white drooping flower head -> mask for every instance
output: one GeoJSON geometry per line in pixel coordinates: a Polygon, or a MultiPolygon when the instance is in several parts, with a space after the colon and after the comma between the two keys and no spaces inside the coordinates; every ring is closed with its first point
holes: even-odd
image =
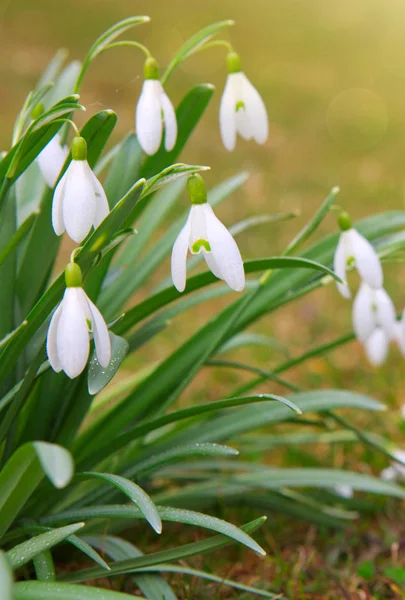
{"type": "Polygon", "coordinates": [[[375,367],[381,366],[385,361],[387,357],[389,348],[390,338],[386,331],[381,327],[377,327],[367,339],[364,343],[364,348],[369,362],[375,367]]]}
{"type": "MultiPolygon", "coordinates": [[[[394,481],[405,482],[405,464],[401,464],[397,462],[391,462],[390,466],[386,468],[381,472],[380,477],[387,481],[394,481]]],[[[395,449],[392,453],[394,457],[403,463],[405,463],[405,451],[400,449],[395,449]]]]}
{"type": "Polygon", "coordinates": [[[220,133],[225,148],[230,151],[235,149],[237,133],[246,140],[254,139],[259,144],[264,144],[268,137],[268,119],[266,107],[259,93],[241,70],[239,55],[235,52],[230,52],[227,57],[228,75],[224,91],[220,102],[219,117],[220,133]]]}
{"type": "Polygon", "coordinates": [[[103,367],[107,367],[111,359],[111,343],[107,326],[100,312],[88,297],[82,287],[82,276],[80,267],[74,263],[69,263],[65,271],[66,289],[62,300],[54,313],[50,323],[47,335],[47,354],[52,369],[56,372],[64,371],[72,379],[81,374],[85,368],[88,360],[90,348],[90,340],[89,323],[94,337],[95,347],[98,361],[103,367]]]}
{"type": "Polygon", "coordinates": [[[55,189],[52,208],[52,224],[56,234],[61,235],[66,231],[72,240],[80,244],[90,231],[92,227],[97,228],[109,213],[109,204],[103,188],[91,169],[87,161],[87,145],[84,138],[77,136],[72,141],[72,161],[55,189]]]}
{"type": "Polygon", "coordinates": [[[369,284],[363,281],[355,298],[353,305],[353,328],[358,340],[362,342],[366,342],[377,328],[381,328],[386,333],[388,340],[392,339],[396,332],[396,314],[394,305],[388,294],[383,288],[377,289],[370,287],[369,284]]]}
{"type": "Polygon", "coordinates": [[[186,262],[188,250],[193,254],[202,254],[209,268],[216,277],[225,281],[230,288],[236,291],[243,291],[245,284],[245,277],[242,258],[235,240],[227,229],[215,215],[211,207],[207,202],[205,187],[204,183],[200,175],[194,174],[189,177],[187,184],[192,206],[186,223],[174,243],[171,260],[171,274],[174,286],[180,292],[184,291],[186,283],[186,262]]]}
{"type": "Polygon", "coordinates": [[[51,188],[55,186],[63,166],[69,153],[67,146],[62,146],[60,135],[56,134],[44,148],[37,157],[37,160],[40,171],[47,185],[51,188]]]}
{"type": "Polygon", "coordinates": [[[171,151],[175,145],[177,137],[177,123],[175,111],[171,102],[164,90],[158,74],[158,64],[154,58],[150,57],[145,62],[144,71],[145,79],[140,97],[136,109],[136,131],[139,143],[144,152],[149,155],[154,155],[160,147],[164,129],[165,135],[164,143],[166,151],[171,151]]]}
{"type": "Polygon", "coordinates": [[[353,264],[359,273],[361,280],[367,283],[371,288],[380,289],[383,285],[383,273],[380,260],[372,245],[356,230],[352,227],[350,218],[347,213],[341,213],[339,217],[339,225],[341,229],[341,233],[334,257],[334,268],[335,272],[345,283],[337,283],[338,290],[344,298],[351,298],[350,288],[346,282],[346,272],[349,265],[353,264]]]}

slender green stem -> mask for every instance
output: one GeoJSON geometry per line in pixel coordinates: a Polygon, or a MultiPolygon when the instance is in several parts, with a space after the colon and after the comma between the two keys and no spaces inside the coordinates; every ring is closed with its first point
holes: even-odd
{"type": "Polygon", "coordinates": [[[219,47],[221,46],[226,48],[228,52],[233,52],[233,48],[231,44],[228,42],[224,40],[215,40],[211,42],[209,42],[195,49],[196,50],[192,53],[195,54],[202,51],[203,50],[210,49],[214,47],[219,47]]]}
{"type": "Polygon", "coordinates": [[[51,123],[66,123],[68,124],[74,129],[76,136],[80,136],[80,132],[77,126],[71,119],[59,118],[60,119],[56,119],[51,123]]]}
{"type": "Polygon", "coordinates": [[[128,46],[129,47],[134,47],[140,49],[148,58],[152,56],[150,52],[147,47],[140,43],[135,41],[129,40],[122,40],[124,41],[120,41],[112,43],[108,45],[99,52],[99,54],[101,54],[108,50],[116,48],[128,46]]]}
{"type": "Polygon", "coordinates": [[[234,361],[230,361],[215,359],[211,359],[206,362],[206,366],[210,366],[215,367],[215,366],[232,368],[241,370],[245,370],[254,373],[271,380],[281,385],[294,392],[298,392],[299,388],[293,384],[279,377],[275,374],[271,372],[265,371],[257,367],[234,361]]]}

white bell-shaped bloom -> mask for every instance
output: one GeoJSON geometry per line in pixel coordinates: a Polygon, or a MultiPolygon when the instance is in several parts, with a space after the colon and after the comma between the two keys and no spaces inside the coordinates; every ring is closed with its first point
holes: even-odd
{"type": "Polygon", "coordinates": [[[62,301],[57,308],[51,320],[47,336],[47,353],[52,369],[57,372],[63,371],[72,379],[80,375],[85,368],[88,360],[90,347],[89,323],[93,334],[98,362],[104,367],[107,367],[111,359],[111,344],[107,326],[100,312],[88,297],[81,287],[68,287],[65,292],[62,301]]]}
{"type": "Polygon", "coordinates": [[[236,291],[243,291],[245,283],[245,277],[242,258],[235,240],[227,229],[215,215],[210,205],[206,202],[202,204],[193,204],[186,223],[177,238],[173,247],[171,261],[171,273],[173,282],[178,291],[184,291],[186,283],[186,261],[188,250],[193,254],[202,253],[207,265],[215,276],[225,281],[229,287],[236,291]]]}
{"type": "MultiPolygon", "coordinates": [[[[370,287],[378,289],[382,287],[383,283],[383,273],[380,260],[375,250],[365,237],[364,237],[353,228],[351,228],[341,233],[334,257],[334,269],[336,274],[344,281],[346,280],[346,271],[348,266],[353,263],[357,270],[362,280],[367,283],[370,287]]],[[[347,283],[342,284],[337,283],[338,290],[346,298],[351,298],[351,293],[347,283]]]]}
{"type": "Polygon", "coordinates": [[[381,327],[377,327],[364,343],[365,352],[369,361],[373,366],[378,367],[384,363],[387,357],[389,348],[390,338],[386,331],[381,327]]]}
{"type": "Polygon", "coordinates": [[[62,146],[59,134],[56,134],[44,148],[37,157],[37,161],[42,175],[46,183],[50,188],[54,187],[68,155],[69,151],[66,146],[62,146]]]}
{"type": "Polygon", "coordinates": [[[334,488],[335,493],[343,498],[348,499],[350,499],[354,497],[354,492],[353,487],[347,484],[337,484],[334,488]]]}
{"type": "Polygon", "coordinates": [[[269,131],[267,111],[264,103],[259,93],[251,83],[243,72],[234,72],[228,74],[227,80],[220,104],[219,115],[220,134],[225,148],[230,151],[234,150],[236,143],[236,135],[239,134],[243,139],[248,140],[253,139],[259,144],[263,144],[267,141],[269,131]]]}
{"type": "Polygon", "coordinates": [[[394,305],[388,294],[383,288],[377,289],[370,287],[367,283],[363,281],[360,287],[353,304],[353,315],[352,313],[354,331],[358,340],[364,342],[369,338],[377,327],[381,327],[390,339],[395,335],[396,327],[396,314],[394,305]]]}
{"type": "Polygon", "coordinates": [[[149,155],[155,154],[158,150],[161,144],[164,128],[165,134],[165,138],[164,142],[166,151],[171,151],[176,143],[177,135],[177,123],[175,111],[172,104],[165,91],[159,79],[157,62],[151,56],[145,62],[144,69],[145,79],[140,97],[138,101],[136,112],[136,131],[139,143],[144,152],[149,155]]]}
{"type": "MultiPolygon", "coordinates": [[[[55,233],[60,236],[66,231],[72,240],[80,244],[90,231],[92,227],[97,228],[109,213],[109,204],[103,188],[91,169],[86,158],[86,153],[74,152],[74,147],[72,143],[72,155],[73,159],[57,186],[54,193],[52,209],[52,223],[55,233]]],[[[85,139],[76,137],[73,142],[78,146],[85,139]]]]}
{"type": "Polygon", "coordinates": [[[404,464],[401,464],[397,462],[391,462],[390,466],[386,468],[381,472],[380,477],[386,481],[394,481],[405,482],[405,451],[399,449],[395,449],[392,453],[396,458],[404,464]]]}

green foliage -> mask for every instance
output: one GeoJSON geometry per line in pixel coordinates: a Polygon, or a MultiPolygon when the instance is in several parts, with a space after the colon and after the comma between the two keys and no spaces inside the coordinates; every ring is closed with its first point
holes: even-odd
{"type": "MultiPolygon", "coordinates": [[[[33,182],[41,176],[32,167],[37,156],[60,129],[64,136],[66,120],[80,107],[76,93],[90,64],[115,38],[134,25],[146,22],[147,17],[133,17],[115,25],[96,40],[83,64],[72,63],[62,70],[64,55],[58,53],[17,118],[12,146],[0,162],[0,267],[2,282],[0,321],[0,554],[0,587],[5,600],[67,599],[96,600],[130,597],[123,593],[76,585],[100,577],[129,575],[148,600],[177,598],[161,573],[182,573],[202,577],[271,599],[274,594],[173,563],[238,542],[261,555],[266,553],[251,536],[265,521],[263,517],[239,528],[225,520],[199,511],[212,509],[222,499],[270,513],[274,511],[333,527],[353,518],[353,512],[341,507],[335,493],[315,498],[313,490],[347,485],[363,492],[405,498],[404,488],[372,476],[330,468],[325,460],[312,467],[272,468],[259,461],[269,447],[310,443],[334,444],[358,441],[391,455],[386,442],[345,422],[335,411],[379,411],[385,407],[372,399],[351,391],[326,389],[303,392],[280,374],[351,340],[351,334],[293,357],[277,339],[246,330],[266,315],[274,316],[279,308],[338,279],[331,267],[338,234],[328,235],[301,252],[328,213],[338,190],[334,188],[311,220],[290,243],[282,255],[244,261],[248,277],[247,291],[216,311],[209,321],[195,328],[159,362],[117,384],[113,380],[122,365],[132,368],[144,346],[178,315],[191,321],[187,311],[198,302],[212,305],[225,289],[210,272],[192,274],[182,295],[167,281],[166,259],[189,210],[178,216],[175,206],[182,199],[185,177],[208,167],[178,162],[179,156],[213,96],[214,88],[208,84],[192,87],[177,107],[178,137],[174,150],[145,157],[133,133],[105,154],[118,117],[108,109],[91,116],[79,133],[87,140],[89,165],[105,172],[104,185],[112,211],[74,254],[84,274],[85,290],[111,322],[112,362],[103,368],[93,352],[87,371],[74,380],[52,371],[45,355],[46,326],[64,291],[64,276],[58,273],[60,239],[55,236],[50,221],[53,190],[32,184],[31,211],[20,224],[16,182],[26,176],[33,182]],[[118,535],[104,535],[106,523],[111,521],[114,534],[127,529],[136,520],[139,535],[146,521],[157,534],[168,521],[217,532],[215,537],[146,554],[118,535]],[[201,385],[197,375],[210,366],[238,368],[259,375],[225,397],[179,407],[175,405],[190,384],[201,385]],[[217,357],[249,345],[274,349],[281,362],[270,371],[217,357]],[[98,565],[66,574],[55,572],[53,549],[69,543],[98,565]],[[250,393],[258,383],[272,379],[289,390],[287,395],[250,393]],[[42,115],[30,123],[30,113],[40,100],[46,108],[42,115]],[[19,578],[37,577],[14,583],[12,571],[33,562],[34,569],[18,571],[19,578]],[[98,395],[108,384],[108,400],[98,395]],[[112,560],[108,564],[97,550],[101,550],[112,560]]],[[[404,246],[405,211],[370,216],[355,225],[385,257],[404,246]]],[[[226,21],[205,28],[188,40],[171,61],[165,75],[166,81],[181,62],[195,53],[232,22],[226,21]]],[[[209,191],[208,200],[213,207],[226,200],[247,180],[247,172],[232,176],[209,191]]],[[[234,223],[234,235],[256,225],[274,226],[292,215],[263,215],[234,223]]],[[[190,271],[199,265],[199,256],[189,260],[190,271]]],[[[373,577],[365,562],[360,575],[373,577]]],[[[398,582],[402,576],[399,572],[389,575],[398,582]]],[[[71,164],[68,156],[63,171],[71,164]]]]}

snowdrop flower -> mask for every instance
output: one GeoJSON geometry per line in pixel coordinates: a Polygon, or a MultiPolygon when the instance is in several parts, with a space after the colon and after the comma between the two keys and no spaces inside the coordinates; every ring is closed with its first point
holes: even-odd
{"type": "MultiPolygon", "coordinates": [[[[334,257],[334,271],[344,282],[346,278],[346,270],[349,265],[354,264],[362,280],[366,282],[372,288],[381,288],[383,284],[383,274],[380,261],[372,245],[360,234],[352,227],[351,221],[349,216],[346,212],[342,212],[339,217],[339,225],[341,229],[341,233],[334,257]]],[[[351,293],[347,282],[343,284],[337,283],[338,290],[344,298],[351,298],[351,293]]]]}
{"type": "Polygon", "coordinates": [[[385,330],[381,327],[377,327],[372,333],[368,339],[364,343],[364,347],[367,357],[369,361],[374,367],[378,367],[382,365],[385,361],[388,354],[390,338],[385,330]]]}
{"type": "Polygon", "coordinates": [[[62,145],[60,136],[57,133],[44,148],[38,156],[37,161],[42,175],[46,183],[50,188],[54,187],[58,179],[59,175],[68,155],[69,151],[67,147],[62,145]]]}
{"type": "Polygon", "coordinates": [[[244,140],[254,139],[258,144],[264,144],[268,137],[268,120],[266,108],[262,99],[258,92],[241,70],[240,58],[236,52],[230,52],[227,57],[228,76],[220,104],[219,115],[220,134],[225,148],[230,151],[234,150],[236,143],[237,132],[244,140]]]}
{"type": "Polygon", "coordinates": [[[374,289],[365,282],[362,282],[353,304],[353,325],[354,331],[358,340],[364,343],[373,333],[377,328],[381,328],[386,334],[389,340],[394,336],[396,328],[396,314],[394,304],[386,291],[382,288],[378,289],[374,289]]]}
{"type": "Polygon", "coordinates": [[[174,285],[180,293],[184,291],[186,283],[186,261],[188,250],[193,254],[202,254],[209,268],[216,277],[225,281],[229,287],[236,291],[243,291],[245,283],[245,277],[242,259],[237,245],[231,234],[215,215],[207,200],[204,182],[200,175],[194,174],[188,178],[187,184],[192,206],[186,223],[174,243],[171,260],[171,274],[174,285]]]}
{"type": "Polygon", "coordinates": [[[334,486],[334,490],[336,494],[346,499],[350,499],[354,497],[354,492],[353,487],[347,484],[338,484],[334,486]]]}
{"type": "Polygon", "coordinates": [[[140,97],[137,105],[136,114],[136,131],[140,145],[146,154],[151,155],[155,154],[160,147],[163,133],[163,127],[165,130],[165,140],[164,142],[166,151],[171,151],[176,143],[177,135],[177,126],[176,115],[172,104],[165,92],[159,79],[158,70],[158,64],[154,58],[150,57],[145,61],[144,70],[145,79],[140,97]]]}
{"type": "Polygon", "coordinates": [[[72,261],[65,270],[66,288],[63,299],[54,313],[49,326],[47,337],[47,354],[52,369],[57,372],[63,371],[72,379],[80,375],[85,368],[88,360],[90,347],[89,324],[93,333],[98,362],[104,367],[107,367],[111,359],[111,344],[107,326],[100,312],[87,296],[82,287],[82,275],[80,267],[72,261]]]}
{"type": "MultiPolygon", "coordinates": [[[[381,472],[380,477],[386,481],[400,481],[405,482],[405,464],[401,464],[396,462],[392,462],[389,467],[388,467],[381,472]]],[[[405,450],[395,449],[392,453],[395,457],[403,463],[405,463],[405,450]]]]}
{"type": "Polygon", "coordinates": [[[72,154],[72,161],[57,186],[54,193],[52,211],[52,224],[56,234],[61,235],[66,231],[72,240],[80,244],[89,232],[93,225],[96,229],[109,213],[109,207],[106,195],[102,186],[92,171],[87,161],[87,145],[84,138],[77,136],[73,139],[71,150],[72,154]]]}

